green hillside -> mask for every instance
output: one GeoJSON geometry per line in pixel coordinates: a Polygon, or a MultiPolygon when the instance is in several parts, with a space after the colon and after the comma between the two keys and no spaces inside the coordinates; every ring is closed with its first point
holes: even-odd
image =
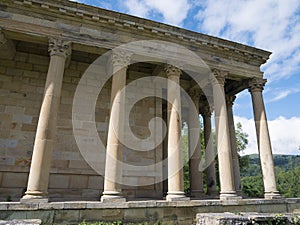
{"type": "MultiPolygon", "coordinates": [[[[300,155],[274,155],[274,162],[277,182],[280,193],[286,197],[300,197],[300,155]]],[[[263,185],[259,158],[258,154],[254,154],[250,155],[241,157],[243,161],[247,161],[248,165],[244,166],[241,170],[242,188],[243,192],[250,197],[263,197],[263,185]]]]}

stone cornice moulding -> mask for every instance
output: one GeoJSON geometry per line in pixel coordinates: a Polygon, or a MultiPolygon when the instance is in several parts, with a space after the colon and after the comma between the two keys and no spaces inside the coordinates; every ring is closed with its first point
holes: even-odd
{"type": "Polygon", "coordinates": [[[55,11],[68,16],[79,19],[89,19],[95,22],[107,23],[110,26],[117,25],[118,27],[122,26],[128,29],[132,29],[139,30],[161,36],[167,36],[178,41],[186,41],[191,42],[196,45],[206,46],[218,50],[230,51],[233,55],[237,54],[246,59],[257,59],[262,64],[268,59],[271,53],[267,51],[248,46],[230,41],[191,31],[165,24],[120,13],[74,2],[66,1],[64,5],[59,5],[57,1],[51,0],[4,0],[4,4],[8,4],[10,7],[17,8],[21,5],[27,7],[32,10],[35,7],[43,11],[55,12],[55,11]]]}

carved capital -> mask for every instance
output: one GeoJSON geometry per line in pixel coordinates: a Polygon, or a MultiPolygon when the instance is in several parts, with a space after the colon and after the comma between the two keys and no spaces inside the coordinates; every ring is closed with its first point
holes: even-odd
{"type": "Polygon", "coordinates": [[[234,95],[226,95],[226,101],[227,105],[232,107],[236,98],[236,96],[234,95]]]}
{"type": "Polygon", "coordinates": [[[168,77],[172,76],[176,76],[180,77],[181,73],[182,75],[182,70],[177,67],[174,66],[170,64],[167,64],[165,67],[165,72],[167,76],[168,77]]]}
{"type": "Polygon", "coordinates": [[[200,113],[204,116],[208,116],[210,117],[212,115],[213,109],[209,104],[204,104],[200,106],[200,113]]]}
{"type": "Polygon", "coordinates": [[[211,79],[211,82],[214,84],[220,84],[218,85],[224,86],[226,79],[227,75],[228,77],[228,72],[219,70],[220,69],[213,69],[212,71],[212,75],[213,75],[211,79]]]}
{"type": "Polygon", "coordinates": [[[249,91],[252,92],[262,92],[264,88],[265,83],[266,85],[267,80],[262,78],[252,78],[249,82],[249,91]]]}
{"type": "Polygon", "coordinates": [[[71,54],[71,42],[56,38],[50,38],[49,41],[49,46],[48,50],[51,56],[55,55],[60,56],[65,58],[71,54]]]}
{"type": "Polygon", "coordinates": [[[116,67],[126,67],[130,64],[131,58],[132,53],[120,50],[113,50],[111,57],[111,61],[113,66],[116,67]]]}

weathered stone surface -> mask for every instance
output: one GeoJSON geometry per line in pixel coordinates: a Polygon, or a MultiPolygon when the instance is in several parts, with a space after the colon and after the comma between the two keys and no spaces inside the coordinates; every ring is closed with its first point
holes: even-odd
{"type": "Polygon", "coordinates": [[[42,224],[42,221],[39,219],[25,219],[23,220],[17,219],[8,221],[0,220],[0,225],[38,225],[42,224]]]}

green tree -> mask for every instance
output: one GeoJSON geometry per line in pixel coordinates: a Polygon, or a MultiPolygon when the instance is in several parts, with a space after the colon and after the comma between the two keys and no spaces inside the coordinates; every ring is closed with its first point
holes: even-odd
{"type": "Polygon", "coordinates": [[[247,170],[249,167],[249,156],[247,156],[241,157],[241,153],[245,150],[248,144],[248,137],[249,135],[243,131],[242,126],[242,125],[239,121],[236,125],[235,131],[236,137],[236,143],[239,160],[240,170],[243,171],[247,170]]]}
{"type": "MultiPolygon", "coordinates": [[[[236,126],[236,138],[237,150],[239,154],[240,165],[240,169],[242,170],[246,170],[249,166],[249,158],[244,156],[245,157],[240,157],[240,154],[246,149],[248,142],[248,134],[243,131],[241,123],[237,123],[236,126]]],[[[190,190],[189,175],[189,167],[188,160],[189,162],[188,147],[188,127],[186,123],[185,123],[183,127],[182,134],[182,146],[183,154],[184,166],[183,170],[184,176],[184,189],[187,194],[188,194],[190,190]]],[[[201,129],[200,136],[202,149],[203,153],[202,155],[204,155],[204,151],[205,147],[204,142],[204,136],[203,129],[201,129]]],[[[218,177],[218,163],[216,163],[217,181],[217,185],[219,185],[218,177]]],[[[205,173],[203,176],[204,184],[204,189],[206,189],[205,177],[205,173]]],[[[215,132],[213,132],[213,136],[215,140],[215,132]]]]}

